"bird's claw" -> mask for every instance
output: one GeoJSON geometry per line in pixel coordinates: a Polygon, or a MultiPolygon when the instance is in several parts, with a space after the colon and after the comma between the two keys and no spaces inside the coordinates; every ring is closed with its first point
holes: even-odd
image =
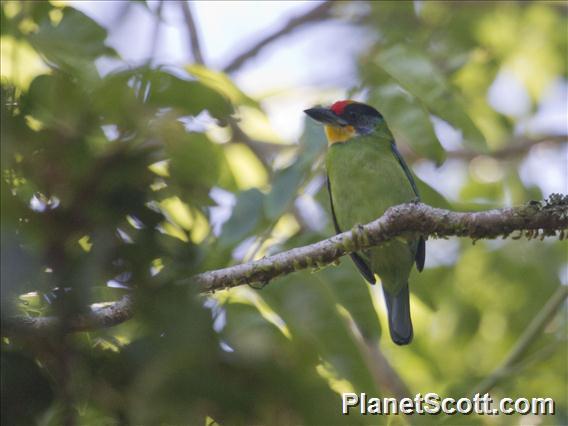
{"type": "Polygon", "coordinates": [[[247,285],[251,288],[255,290],[262,290],[268,283],[268,281],[261,281],[263,282],[253,283],[248,283],[247,285]]]}

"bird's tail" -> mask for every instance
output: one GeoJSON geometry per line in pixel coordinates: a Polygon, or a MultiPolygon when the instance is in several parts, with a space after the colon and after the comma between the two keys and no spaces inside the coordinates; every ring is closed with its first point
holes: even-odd
{"type": "Polygon", "coordinates": [[[396,295],[390,294],[383,285],[383,292],[386,302],[388,314],[389,328],[392,341],[399,345],[405,345],[411,342],[413,335],[413,330],[410,313],[409,294],[409,288],[407,283],[396,295]]]}

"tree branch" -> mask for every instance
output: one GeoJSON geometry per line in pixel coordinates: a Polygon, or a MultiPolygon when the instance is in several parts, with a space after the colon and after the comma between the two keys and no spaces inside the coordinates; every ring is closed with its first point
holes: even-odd
{"type": "MultiPolygon", "coordinates": [[[[533,201],[521,207],[497,209],[480,212],[455,212],[436,208],[420,203],[404,204],[390,208],[382,217],[366,225],[360,225],[350,230],[313,244],[296,248],[262,259],[222,269],[202,273],[190,278],[190,282],[198,286],[201,292],[207,293],[253,283],[265,284],[277,277],[308,268],[318,268],[331,264],[341,257],[360,250],[375,246],[400,236],[420,235],[438,237],[458,236],[469,237],[474,240],[507,237],[514,232],[519,232],[514,238],[542,238],[557,235],[562,240],[568,228],[568,195],[553,194],[545,201],[533,201]]],[[[76,319],[63,327],[68,331],[83,331],[112,326],[127,320],[132,316],[132,302],[126,297],[117,302],[98,307],[92,306],[92,312],[76,319]]],[[[18,317],[4,323],[2,333],[11,330],[38,332],[60,326],[58,318],[24,318],[18,317]]]]}
{"type": "MultiPolygon", "coordinates": [[[[564,143],[568,141],[568,135],[547,135],[535,139],[529,138],[522,138],[517,140],[513,140],[502,148],[482,155],[487,155],[497,159],[507,159],[526,154],[530,149],[536,145],[547,142],[556,143],[564,143]]],[[[453,158],[470,160],[481,154],[470,150],[462,149],[464,150],[447,151],[447,158],[453,158]]]]}
{"type": "Polygon", "coordinates": [[[555,231],[562,231],[568,229],[568,196],[557,195],[544,202],[532,202],[522,207],[498,209],[480,212],[463,213],[435,208],[420,203],[399,205],[391,208],[380,218],[366,225],[361,225],[328,239],[307,246],[296,248],[262,259],[231,267],[199,274],[193,278],[202,292],[212,292],[251,283],[267,283],[274,278],[307,268],[319,268],[327,265],[344,255],[378,245],[399,236],[412,234],[441,237],[454,236],[469,237],[475,240],[509,236],[514,231],[524,231],[527,237],[532,238],[542,230],[540,236],[555,235],[555,231]]]}
{"type": "Polygon", "coordinates": [[[190,8],[189,1],[183,0],[181,4],[182,11],[188,32],[189,38],[190,47],[193,59],[195,63],[203,65],[204,63],[204,59],[201,48],[197,28],[190,8]]]}
{"type": "Polygon", "coordinates": [[[96,303],[89,306],[90,311],[75,317],[73,319],[62,322],[60,318],[54,316],[46,317],[36,317],[20,316],[2,319],[2,336],[18,336],[34,334],[61,332],[67,333],[72,332],[90,331],[104,328],[108,328],[125,322],[133,316],[133,304],[131,296],[124,296],[116,302],[96,303]]]}
{"type": "Polygon", "coordinates": [[[164,0],[160,0],[157,7],[156,14],[154,30],[152,37],[152,40],[150,46],[150,51],[148,57],[148,62],[150,65],[153,59],[156,53],[160,36],[160,32],[162,21],[162,15],[164,3],[164,0]]]}
{"type": "MultiPolygon", "coordinates": [[[[256,155],[266,169],[270,171],[270,163],[268,158],[285,146],[260,142],[252,139],[241,129],[237,122],[233,117],[228,117],[228,124],[232,132],[232,141],[238,141],[243,143],[249,147],[256,155]]],[[[182,1],[180,4],[188,32],[191,55],[195,63],[206,66],[204,56],[201,48],[201,44],[195,20],[194,20],[189,1],[182,1]]]]}
{"type": "MultiPolygon", "coordinates": [[[[483,153],[478,152],[468,149],[446,150],[446,158],[451,159],[456,159],[469,161],[480,155],[488,156],[500,160],[505,160],[514,158],[525,155],[532,147],[544,143],[559,144],[568,142],[568,135],[547,135],[536,138],[526,138],[512,139],[501,148],[491,152],[483,153]]],[[[423,158],[407,146],[402,145],[401,150],[405,159],[410,162],[423,158]]]]}
{"type": "Polygon", "coordinates": [[[249,60],[255,56],[268,45],[283,36],[289,34],[296,29],[308,23],[326,19],[331,16],[330,12],[334,2],[328,0],[320,4],[305,14],[292,18],[279,29],[259,41],[248,49],[237,56],[222,70],[226,73],[233,73],[239,69],[249,60]]]}
{"type": "Polygon", "coordinates": [[[474,395],[478,393],[482,395],[490,391],[501,379],[505,377],[515,368],[517,364],[523,357],[527,350],[534,341],[541,333],[548,323],[553,319],[555,314],[562,306],[568,295],[568,286],[561,285],[535,317],[525,330],[500,366],[496,369],[486,378],[477,385],[473,393],[474,395]]]}

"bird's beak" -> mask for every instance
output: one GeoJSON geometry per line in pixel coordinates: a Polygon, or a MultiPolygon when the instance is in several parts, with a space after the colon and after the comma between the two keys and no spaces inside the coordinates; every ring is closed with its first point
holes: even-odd
{"type": "Polygon", "coordinates": [[[327,108],[317,107],[316,107],[305,110],[304,111],[307,115],[316,121],[324,124],[341,127],[346,126],[349,124],[347,121],[337,115],[331,110],[327,108]]]}

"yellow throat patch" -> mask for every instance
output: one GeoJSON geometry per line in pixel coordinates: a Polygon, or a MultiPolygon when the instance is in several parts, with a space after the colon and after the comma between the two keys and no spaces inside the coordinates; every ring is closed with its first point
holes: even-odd
{"type": "Polygon", "coordinates": [[[353,126],[346,126],[342,127],[338,126],[325,125],[324,128],[326,136],[328,141],[328,145],[331,145],[335,143],[339,143],[347,141],[358,135],[353,126]]]}

